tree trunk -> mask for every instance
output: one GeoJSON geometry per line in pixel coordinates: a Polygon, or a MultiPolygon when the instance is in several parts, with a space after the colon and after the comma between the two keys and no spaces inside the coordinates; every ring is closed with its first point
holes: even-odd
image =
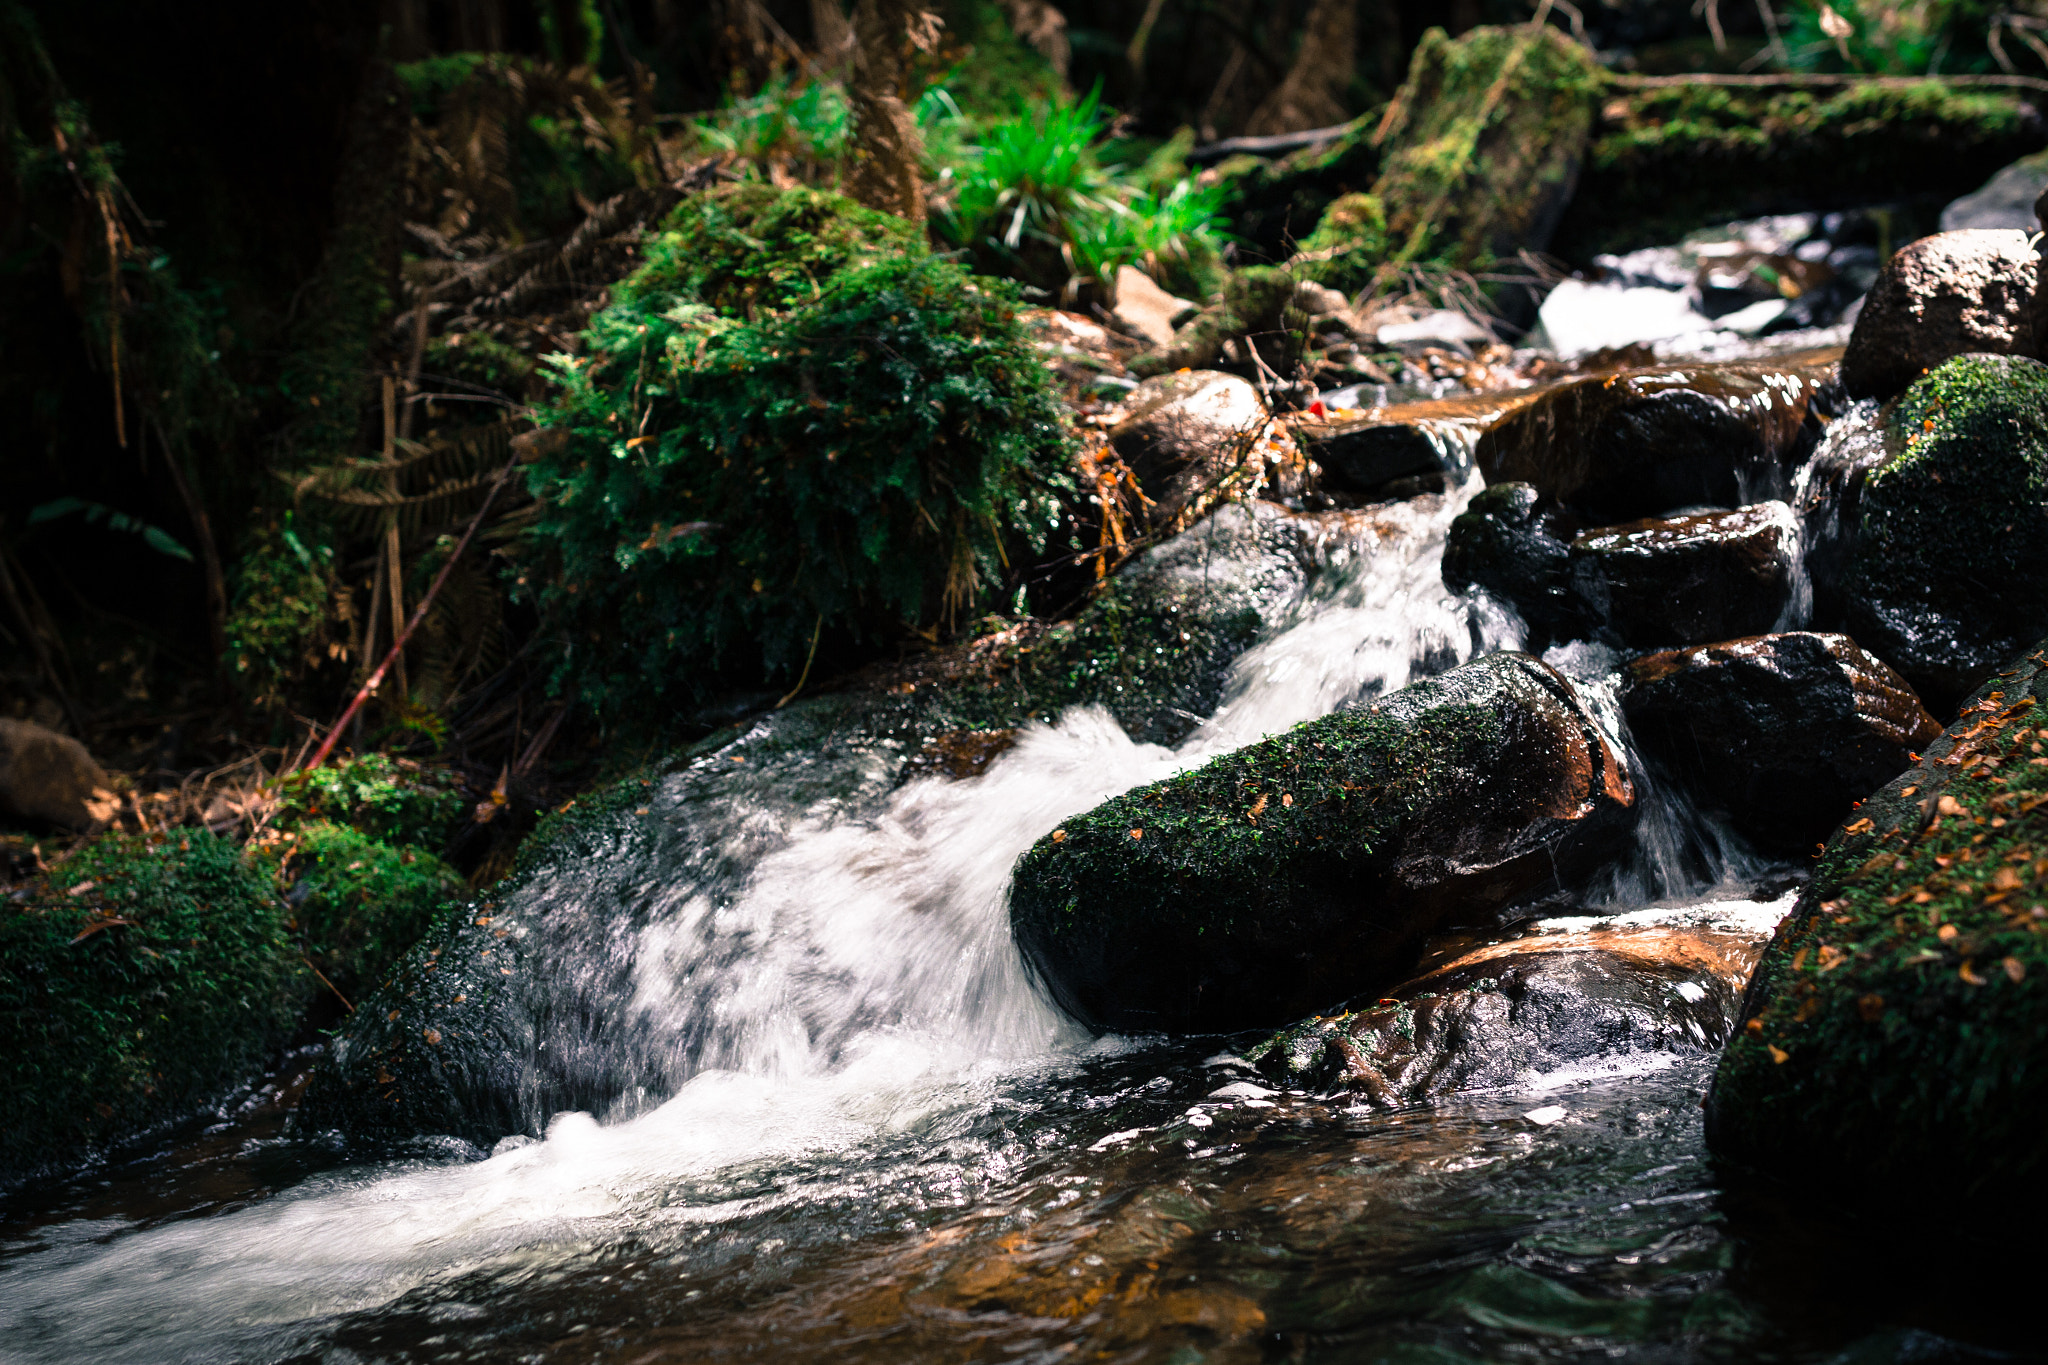
{"type": "Polygon", "coordinates": [[[928,22],[907,0],[859,0],[853,23],[857,49],[848,95],[853,110],[856,151],[846,191],[859,202],[922,223],[925,211],[919,165],[922,154],[921,139],[905,99],[906,51],[922,37],[928,22]]]}

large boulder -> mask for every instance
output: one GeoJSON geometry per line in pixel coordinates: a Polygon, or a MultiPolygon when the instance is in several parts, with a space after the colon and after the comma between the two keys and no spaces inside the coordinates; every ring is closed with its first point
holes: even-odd
{"type": "Polygon", "coordinates": [[[1760,845],[1803,852],[1826,835],[1852,805],[1904,769],[1941,731],[1903,679],[1844,635],[1788,631],[1639,657],[1628,666],[1622,704],[1633,736],[1644,751],[1690,783],[1760,845]]]}
{"type": "Polygon", "coordinates": [[[72,829],[86,829],[105,822],[115,813],[118,799],[110,789],[108,776],[80,742],[32,722],[0,718],[0,814],[72,829]]]}
{"type": "Polygon", "coordinates": [[[1145,380],[1126,398],[1121,419],[1108,435],[1112,446],[1133,473],[1150,504],[1144,512],[1149,525],[1171,528],[1183,515],[1212,503],[1241,469],[1259,469],[1261,446],[1273,423],[1257,390],[1246,380],[1215,371],[1181,371],[1145,380]]]}
{"type": "Polygon", "coordinates": [[[1783,485],[1785,466],[1809,453],[1820,426],[1808,413],[1820,376],[1806,370],[1707,365],[1585,378],[1556,387],[1509,414],[1480,437],[1474,454],[1486,483],[1529,482],[1547,497],[1582,510],[1590,522],[1616,522],[1700,506],[1735,506],[1783,485]]]}
{"type": "Polygon", "coordinates": [[[1906,391],[1884,416],[1887,461],[1862,477],[1843,568],[1835,590],[1842,600],[1846,633],[1900,672],[1939,716],[2000,664],[2048,628],[2048,365],[2021,357],[1974,355],[1950,359],[1906,391]]]}
{"type": "Polygon", "coordinates": [[[1773,501],[1727,511],[1640,520],[1581,533],[1570,545],[1571,586],[1588,615],[1625,644],[1634,647],[1697,643],[1770,629],[1790,602],[1800,532],[1788,505],[1773,501]]]}
{"type": "Polygon", "coordinates": [[[2036,1224],[2048,1213],[2048,1146],[2040,1141],[2040,1117],[2048,1108],[2048,851],[2041,844],[2048,775],[2037,754],[2048,741],[2048,653],[2039,645],[1981,688],[1921,760],[1868,800],[1830,839],[1810,884],[1776,934],[1746,992],[1742,1024],[1722,1057],[1707,1101],[1706,1136],[1716,1155],[1809,1194],[1821,1172],[1829,1213],[1866,1217],[1886,1233],[1918,1238],[1929,1229],[1964,1239],[2036,1224]]]}
{"type": "Polygon", "coordinates": [[[1733,1025],[1739,999],[1765,937],[1739,911],[1696,923],[1531,925],[1520,936],[1474,949],[1358,1008],[1304,1020],[1248,1049],[1245,1058],[1281,1084],[1355,1093],[1376,1107],[1398,1109],[1462,1090],[1510,1086],[1562,1068],[1646,1053],[1702,1054],[1723,1044],[1733,1025]]]}
{"type": "Polygon", "coordinates": [[[1016,942],[1056,1000],[1074,1017],[1097,1029],[1203,1031],[1281,1024],[1389,980],[1409,964],[1423,936],[1453,915],[1476,919],[1557,887],[1616,849],[1633,824],[1635,792],[1627,769],[1565,678],[1529,655],[1492,654],[1384,697],[1368,708],[1338,712],[1213,760],[1201,768],[1120,795],[1040,838],[1014,870],[1009,912],[1016,942]]]}
{"type": "Polygon", "coordinates": [[[1888,399],[1943,362],[1966,353],[2035,356],[2038,350],[2030,314],[2038,264],[2025,231],[2004,229],[1971,229],[1935,234],[1907,245],[1891,257],[1858,316],[1840,366],[1841,382],[1850,396],[1888,399]]]}
{"type": "Polygon", "coordinates": [[[1442,564],[1443,581],[1452,592],[1463,593],[1477,587],[1514,606],[1535,635],[1544,639],[1577,637],[1591,627],[1571,580],[1571,542],[1580,530],[1575,518],[1526,482],[1497,483],[1476,495],[1448,529],[1442,564]]]}

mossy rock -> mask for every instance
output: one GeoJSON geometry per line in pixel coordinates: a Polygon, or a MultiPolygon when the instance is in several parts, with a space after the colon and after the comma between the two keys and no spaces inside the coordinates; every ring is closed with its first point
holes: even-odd
{"type": "Polygon", "coordinates": [[[1260,347],[1261,354],[1286,372],[1300,352],[1300,340],[1309,320],[1307,313],[1291,306],[1298,287],[1308,276],[1282,266],[1251,266],[1231,272],[1225,283],[1222,298],[1176,330],[1172,343],[1160,351],[1141,354],[1127,363],[1131,374],[1150,377],[1182,369],[1204,369],[1215,365],[1232,339],[1251,337],[1260,347]]]}
{"type": "Polygon", "coordinates": [[[282,879],[290,884],[285,894],[315,964],[345,997],[358,998],[377,985],[404,954],[427,932],[443,905],[466,894],[462,876],[433,853],[413,845],[396,846],[372,838],[351,827],[316,821],[301,828],[283,848],[282,879]]]}
{"type": "Polygon", "coordinates": [[[1380,129],[1383,165],[1371,192],[1386,208],[1389,250],[1398,263],[1430,260],[1469,271],[1527,250],[1545,250],[1575,187],[1590,135],[1603,76],[1592,54],[1556,28],[1478,27],[1453,40],[1441,29],[1427,30],[1415,50],[1407,79],[1380,129]]]}
{"type": "Polygon", "coordinates": [[[447,846],[469,804],[451,773],[377,752],[291,773],[279,785],[272,827],[285,832],[324,823],[350,826],[371,840],[438,850],[447,846]]]}
{"type": "Polygon", "coordinates": [[[0,1180],[83,1161],[113,1145],[214,1102],[258,1073],[290,1036],[314,985],[288,930],[286,905],[233,845],[202,829],[145,837],[104,835],[0,907],[0,1073],[13,1110],[0,1138],[0,1180]]]}
{"type": "Polygon", "coordinates": [[[1707,1101],[1707,1135],[1718,1156],[1823,1197],[1830,1212],[1862,1216],[1901,1236],[1930,1226],[1960,1235],[1985,1226],[2022,1226],[2048,1212],[2048,1150],[2039,1139],[2039,1117],[2048,1110],[2048,767],[2038,765],[2048,737],[2048,655],[2040,647],[1986,684],[1924,757],[1862,806],[1829,840],[1815,876],[1768,948],[1744,999],[1743,1022],[1723,1056],[1707,1101]]]}
{"type": "Polygon", "coordinates": [[[1225,160],[1204,177],[1227,185],[1232,195],[1228,214],[1232,233],[1250,260],[1280,262],[1295,254],[1300,241],[1312,233],[1335,201],[1369,190],[1380,172],[1381,154],[1373,136],[1378,119],[1375,113],[1355,120],[1329,141],[1274,160],[1245,155],[1225,160]]]}
{"type": "MultiPolygon", "coordinates": [[[[1942,205],[1981,186],[1997,170],[2048,142],[2040,116],[2019,91],[1962,88],[1929,80],[1856,83],[1841,88],[1741,87],[1684,82],[1646,88],[1609,88],[1577,191],[1557,233],[1554,250],[1572,260],[1679,240],[1701,226],[1767,214],[1902,203],[1931,232],[1942,205]]],[[[1896,242],[1918,235],[1901,221],[1896,242]]]]}
{"type": "Polygon", "coordinates": [[[1350,193],[1332,202],[1290,263],[1303,277],[1354,296],[1370,286],[1387,253],[1386,213],[1380,200],[1371,194],[1350,193]]]}
{"type": "Polygon", "coordinates": [[[2048,629],[2048,365],[2022,357],[1974,355],[1950,359],[1907,389],[1884,416],[1885,443],[1892,456],[1863,479],[1841,584],[1848,634],[1904,675],[1939,718],[1998,666],[2048,629]]]}
{"type": "Polygon", "coordinates": [[[1018,946],[1059,1003],[1078,1020],[1102,1030],[1216,1031],[1280,1024],[1395,978],[1425,935],[1454,914],[1476,919],[1550,890],[1610,852],[1633,824],[1633,790],[1626,770],[1563,676],[1528,655],[1493,654],[1387,696],[1368,708],[1335,713],[1112,799],[1040,839],[1016,865],[1009,907],[1018,946]]]}

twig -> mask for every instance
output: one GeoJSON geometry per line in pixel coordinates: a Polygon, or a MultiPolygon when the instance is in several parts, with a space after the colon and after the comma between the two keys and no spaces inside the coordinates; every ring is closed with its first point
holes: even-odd
{"type": "Polygon", "coordinates": [[[492,485],[482,505],[426,593],[419,601],[411,617],[377,668],[361,687],[321,744],[307,767],[316,770],[326,759],[343,731],[381,684],[386,673],[424,619],[429,608],[490,510],[497,496],[519,461],[520,453],[516,451],[492,485]]]}
{"type": "Polygon", "coordinates": [[[317,967],[306,954],[300,953],[301,959],[313,974],[344,1006],[349,1013],[353,1013],[355,1008],[352,1004],[317,967]]]}
{"type": "Polygon", "coordinates": [[[814,626],[814,632],[804,668],[795,686],[777,702],[773,709],[778,710],[786,705],[800,693],[806,682],[813,663],[822,628],[822,613],[820,613],[814,626]]]}

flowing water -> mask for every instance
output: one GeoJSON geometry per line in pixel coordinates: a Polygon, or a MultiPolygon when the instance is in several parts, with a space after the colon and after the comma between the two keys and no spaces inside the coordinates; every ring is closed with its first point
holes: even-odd
{"type": "MultiPolygon", "coordinates": [[[[1323,568],[1237,666],[1221,706],[1176,750],[1135,743],[1099,708],[1032,729],[976,781],[930,779],[777,812],[704,796],[708,755],[650,799],[649,819],[697,819],[720,848],[669,867],[597,861],[527,893],[573,917],[593,879],[639,877],[649,907],[606,948],[617,1033],[631,1036],[639,1085],[598,1113],[557,1113],[541,1139],[508,1138],[487,1154],[453,1141],[402,1160],[337,1166],[277,1131],[274,1096],[200,1145],[59,1190],[0,1225],[0,1361],[1319,1360],[1826,1358],[1851,1341],[1866,1359],[1909,1359],[1937,1338],[1887,1329],[1881,1308],[1814,1310],[1773,1293],[1767,1264],[1738,1237],[1700,1141],[1698,1107],[1712,1059],[1688,1053],[1616,1057],[1425,1109],[1391,1114],[1267,1086],[1230,1051],[1253,1040],[1091,1039],[1040,997],[1009,939],[1004,893],[1010,865],[1044,831],[1115,792],[1520,638],[1512,616],[1441,588],[1442,532],[1471,489],[1414,505],[1399,533],[1326,548],[1323,568]]],[[[1670,796],[1651,790],[1639,850],[1594,893],[1592,909],[1681,916],[1704,899],[1757,915],[1740,888],[1763,867],[1670,796]]],[[[1552,654],[1624,742],[1604,652],[1579,646],[1552,654]]]]}

